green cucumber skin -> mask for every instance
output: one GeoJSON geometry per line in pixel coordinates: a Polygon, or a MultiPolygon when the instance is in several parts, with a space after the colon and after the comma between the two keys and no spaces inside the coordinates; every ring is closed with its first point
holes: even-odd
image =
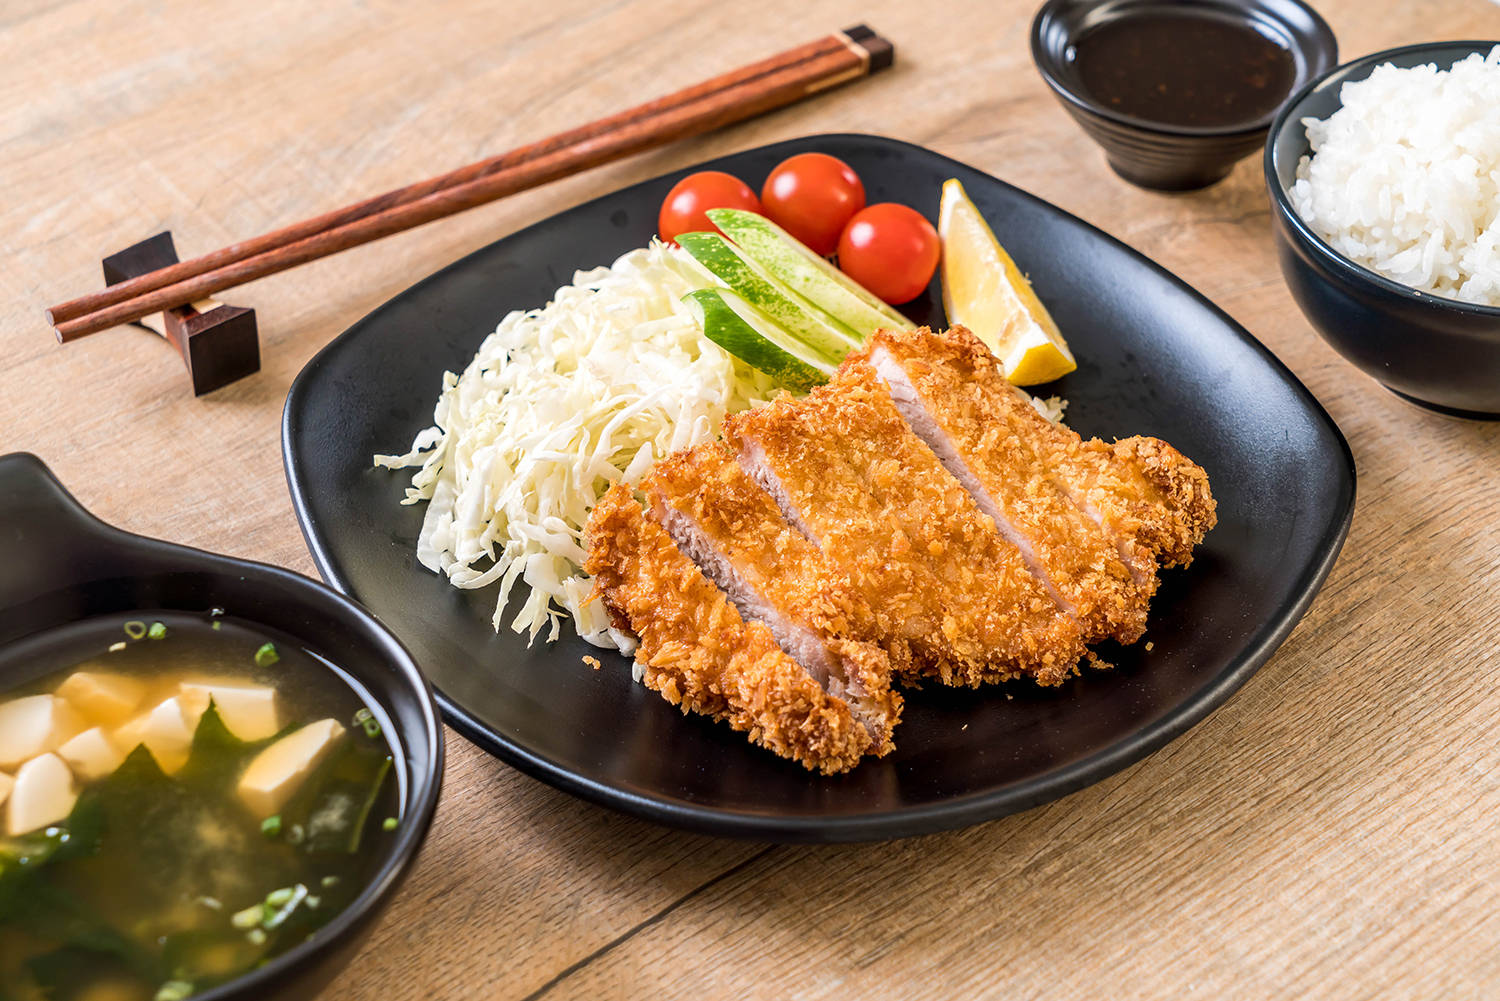
{"type": "Polygon", "coordinates": [[[708,212],[709,218],[753,260],[797,293],[858,333],[863,340],[881,328],[909,329],[911,323],[763,216],[740,209],[713,209],[708,212]]]}
{"type": "Polygon", "coordinates": [[[717,290],[705,289],[686,293],[684,300],[694,306],[700,317],[705,336],[735,357],[770,376],[784,387],[803,394],[828,380],[825,374],[771,342],[753,328],[728,305],[717,290]]]}
{"type": "Polygon", "coordinates": [[[836,365],[863,341],[860,335],[776,280],[762,274],[719,234],[703,232],[679,234],[678,242],[694,259],[773,322],[836,365]]]}

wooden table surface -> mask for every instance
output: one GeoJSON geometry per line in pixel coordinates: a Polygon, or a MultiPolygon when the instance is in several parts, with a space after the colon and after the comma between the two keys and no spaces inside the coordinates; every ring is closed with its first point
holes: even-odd
{"type": "MultiPolygon", "coordinates": [[[[32,450],[99,516],[127,529],[315,573],[289,505],[278,446],[282,400],[301,366],[340,330],[415,280],[488,241],[601,192],[710,155],[816,131],[870,131],[922,143],[1026,188],[1114,234],[1202,290],[1266,344],[1312,389],[1349,438],[1359,467],[1358,507],[1344,552],[1307,617],[1271,661],[1224,708],[1156,755],[1064,800],[972,829],[892,843],[836,847],[765,846],[683,834],[587,805],[509,769],[450,731],[446,789],[427,845],[388,917],[329,998],[855,997],[1500,997],[1500,526],[1500,425],[1453,422],[1408,406],[1345,363],[1313,334],[1278,275],[1258,157],[1211,190],[1176,197],[1143,192],[1120,182],[1042,84],[1028,57],[1031,3],[949,4],[764,0],[748,8],[699,0],[665,3],[300,0],[14,0],[0,10],[0,451],[32,450]],[[61,348],[41,318],[44,306],[97,286],[100,256],[167,227],[185,252],[198,252],[502,150],[860,20],[898,43],[897,70],[710,138],[687,142],[224,294],[259,311],[264,367],[258,375],[196,401],[171,350],[151,334],[125,327],[61,348]]],[[[1418,39],[1500,37],[1500,8],[1486,0],[1322,0],[1346,58],[1418,39]]]]}

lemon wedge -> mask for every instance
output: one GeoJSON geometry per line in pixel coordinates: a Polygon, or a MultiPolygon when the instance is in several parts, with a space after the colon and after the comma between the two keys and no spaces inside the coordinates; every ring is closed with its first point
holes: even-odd
{"type": "Polygon", "coordinates": [[[1077,369],[1076,362],[1057,326],[1023,274],[999,242],[957,179],[949,179],[943,184],[939,217],[943,302],[950,323],[967,326],[997,355],[1010,383],[1025,386],[1049,382],[1077,369]]]}

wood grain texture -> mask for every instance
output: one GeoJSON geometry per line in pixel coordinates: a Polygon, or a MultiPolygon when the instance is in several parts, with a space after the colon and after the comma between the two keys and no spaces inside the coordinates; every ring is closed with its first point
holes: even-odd
{"type": "MultiPolygon", "coordinates": [[[[186,305],[209,295],[371,242],[656,147],[716,130],[794,103],[816,93],[863,78],[877,65],[869,52],[841,33],[828,35],[637,106],[433,178],[429,178],[147,273],[47,309],[46,314],[61,343],[186,305]]],[[[890,47],[875,35],[871,45],[890,47]]]]}
{"type": "MultiPolygon", "coordinates": [[[[751,29],[740,6],[707,3],[470,3],[37,0],[0,8],[0,449],[38,452],[92,511],[125,528],[313,572],[282,481],[278,438],[281,403],[300,366],[338,331],[414,280],[497,237],[600,192],[706,156],[815,131],[866,130],[926,144],[1035,192],[1125,240],[1214,299],[1282,358],[1329,409],[1352,443],[1361,475],[1353,532],[1323,592],[1287,644],[1229,704],[1159,754],[1066,800],[970,830],[891,844],[823,848],[759,846],[680,834],[590,807],[507,769],[451,733],[448,782],[428,846],[387,920],[330,998],[569,997],[1500,997],[1500,499],[1500,426],[1445,421],[1404,404],[1344,363],[1313,334],[1278,277],[1259,162],[1247,161],[1215,189],[1170,197],[1120,183],[1033,72],[1026,43],[1032,3],[760,2],[751,29]],[[895,70],[784,113],[668,148],[246,286],[232,298],[260,315],[264,364],[260,374],[195,402],[172,349],[149,333],[123,329],[59,348],[40,311],[97,281],[99,257],[167,227],[188,255],[525,143],[858,20],[898,43],[895,70]]],[[[1500,37],[1500,9],[1485,0],[1323,0],[1345,58],[1421,38],[1500,37]]]]}

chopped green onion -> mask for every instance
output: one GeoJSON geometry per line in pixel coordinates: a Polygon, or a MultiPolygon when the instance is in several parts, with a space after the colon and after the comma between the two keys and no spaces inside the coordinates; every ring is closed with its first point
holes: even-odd
{"type": "Polygon", "coordinates": [[[275,837],[280,833],[282,824],[280,814],[267,817],[263,820],[260,827],[262,834],[268,837],[275,837]]]}
{"type": "Polygon", "coordinates": [[[288,832],[286,840],[290,844],[296,845],[301,844],[305,836],[305,831],[303,825],[294,823],[288,832]]]}
{"type": "Polygon", "coordinates": [[[246,930],[255,927],[260,924],[265,917],[265,909],[263,904],[257,903],[238,912],[231,916],[231,926],[237,929],[246,930]]]}
{"type": "Polygon", "coordinates": [[[218,621],[213,621],[211,627],[215,631],[220,631],[222,623],[218,621]]]}
{"type": "Polygon", "coordinates": [[[308,894],[306,886],[300,883],[293,887],[275,891],[267,896],[267,907],[278,907],[275,912],[267,915],[261,922],[261,927],[269,930],[281,926],[308,894]],[[272,904],[273,897],[281,902],[272,904]]]}
{"type": "Polygon", "coordinates": [[[395,830],[398,825],[398,821],[396,817],[386,817],[382,824],[382,829],[387,832],[395,830]]]}
{"type": "Polygon", "coordinates": [[[210,609],[209,612],[210,617],[215,618],[225,615],[225,610],[221,607],[215,606],[210,609]]]}
{"type": "Polygon", "coordinates": [[[315,909],[319,907],[321,900],[317,895],[308,894],[305,899],[306,906],[311,909],[315,909]]]}
{"type": "Polygon", "coordinates": [[[322,878],[321,882],[321,886],[325,888],[330,888],[336,886],[340,881],[338,876],[334,875],[329,875],[322,878]]]}
{"type": "Polygon", "coordinates": [[[147,628],[144,622],[137,620],[131,620],[124,623],[124,631],[129,638],[133,640],[138,640],[144,637],[147,632],[147,628]]]}
{"type": "Polygon", "coordinates": [[[148,639],[159,640],[163,638],[167,635],[167,628],[163,622],[157,621],[152,623],[147,632],[148,639]]]}
{"type": "Polygon", "coordinates": [[[268,667],[278,662],[280,658],[273,643],[267,642],[260,647],[256,652],[254,656],[254,661],[256,665],[263,668],[268,667]]]}
{"type": "Polygon", "coordinates": [[[193,984],[178,980],[171,980],[164,983],[154,996],[154,1001],[184,1001],[193,994],[193,984]]]}
{"type": "Polygon", "coordinates": [[[119,641],[112,644],[108,647],[108,652],[118,652],[125,649],[128,644],[124,641],[119,641]]]}
{"type": "Polygon", "coordinates": [[[267,938],[265,931],[258,927],[248,931],[246,938],[253,944],[258,946],[262,945],[266,942],[267,938]]]}
{"type": "Polygon", "coordinates": [[[354,723],[362,728],[367,737],[374,738],[379,736],[381,732],[380,724],[374,717],[373,713],[367,708],[362,708],[354,714],[354,723]]]}
{"type": "Polygon", "coordinates": [[[200,896],[197,902],[206,907],[213,910],[222,910],[223,906],[222,902],[216,898],[207,896],[200,896]]]}

